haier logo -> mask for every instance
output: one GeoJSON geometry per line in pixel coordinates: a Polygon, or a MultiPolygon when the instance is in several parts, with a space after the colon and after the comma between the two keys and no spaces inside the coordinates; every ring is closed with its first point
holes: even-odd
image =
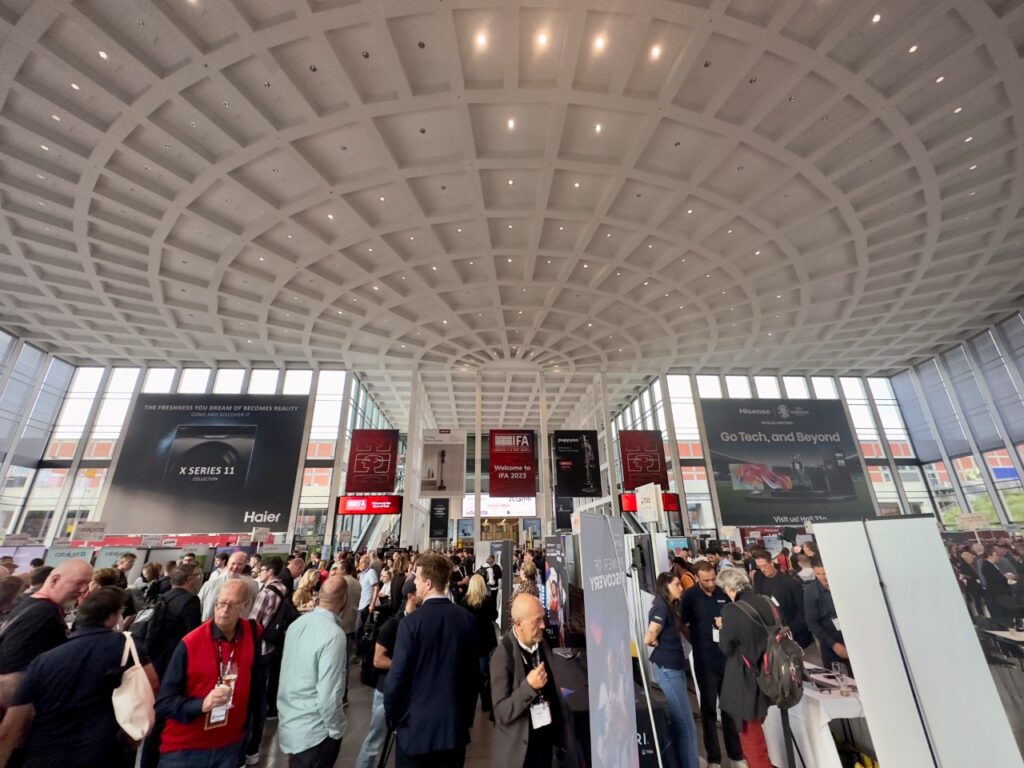
{"type": "Polygon", "coordinates": [[[243,523],[273,523],[280,522],[281,513],[274,513],[264,510],[263,512],[247,511],[244,514],[243,523]]]}

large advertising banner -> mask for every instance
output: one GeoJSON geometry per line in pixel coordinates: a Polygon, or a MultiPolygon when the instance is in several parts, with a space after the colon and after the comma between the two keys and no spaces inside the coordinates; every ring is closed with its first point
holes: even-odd
{"type": "Polygon", "coordinates": [[[563,497],[585,497],[598,498],[602,496],[596,431],[571,431],[555,430],[553,437],[553,449],[552,454],[554,465],[555,495],[563,497]]]}
{"type": "Polygon", "coordinates": [[[466,452],[466,443],[467,433],[463,430],[439,429],[437,430],[424,430],[422,437],[423,448],[421,470],[420,496],[424,498],[463,496],[465,492],[466,452]]]}
{"type": "Polygon", "coordinates": [[[531,430],[491,430],[489,434],[489,496],[494,497],[532,497],[536,495],[536,450],[535,433],[531,430]]]}
{"type": "Polygon", "coordinates": [[[126,431],[121,457],[116,467],[103,515],[108,531],[131,533],[187,532],[248,532],[256,525],[281,530],[288,524],[301,449],[308,400],[306,396],[200,395],[140,394],[126,431]]]}
{"type": "Polygon", "coordinates": [[[631,625],[624,586],[626,569],[623,519],[584,513],[580,515],[580,564],[586,610],[586,640],[592,764],[593,768],[639,768],[635,692],[631,660],[631,625]]]}
{"type": "Polygon", "coordinates": [[[661,431],[651,430],[620,430],[618,434],[623,478],[623,489],[629,491],[649,483],[659,484],[663,489],[668,489],[668,477],[661,431]]]}
{"type": "Polygon", "coordinates": [[[450,500],[446,498],[436,498],[429,501],[429,539],[449,539],[450,500]]]}
{"type": "Polygon", "coordinates": [[[725,399],[702,401],[702,408],[723,524],[734,526],[780,525],[803,525],[805,521],[820,522],[858,519],[875,516],[865,475],[854,438],[841,402],[836,400],[789,400],[725,399]]]}
{"type": "Polygon", "coordinates": [[[346,482],[346,494],[379,493],[389,493],[394,490],[396,474],[399,434],[398,430],[368,429],[357,429],[352,432],[346,482]]]}

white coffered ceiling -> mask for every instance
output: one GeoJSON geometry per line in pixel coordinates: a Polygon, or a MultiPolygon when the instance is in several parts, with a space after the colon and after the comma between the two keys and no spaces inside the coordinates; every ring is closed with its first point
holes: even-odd
{"type": "Polygon", "coordinates": [[[413,369],[420,369],[436,417],[468,425],[477,371],[483,371],[487,425],[535,422],[537,373],[543,371],[553,424],[566,418],[598,371],[607,372],[611,399],[619,403],[654,373],[675,369],[736,372],[887,372],[923,358],[1021,306],[1024,278],[1020,121],[1024,115],[1024,3],[1019,0],[639,0],[500,2],[445,0],[0,0],[0,325],[75,362],[235,364],[344,364],[359,373],[394,419],[403,418],[413,369]]]}

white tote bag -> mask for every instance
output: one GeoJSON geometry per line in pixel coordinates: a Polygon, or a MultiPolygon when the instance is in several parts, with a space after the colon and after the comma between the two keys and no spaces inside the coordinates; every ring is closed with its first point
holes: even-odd
{"type": "Polygon", "coordinates": [[[133,638],[129,632],[124,632],[125,646],[121,661],[122,668],[126,665],[130,656],[134,664],[123,673],[120,685],[113,691],[112,700],[116,720],[125,733],[134,741],[141,741],[153,728],[155,721],[155,696],[147,675],[140,662],[133,638]]]}

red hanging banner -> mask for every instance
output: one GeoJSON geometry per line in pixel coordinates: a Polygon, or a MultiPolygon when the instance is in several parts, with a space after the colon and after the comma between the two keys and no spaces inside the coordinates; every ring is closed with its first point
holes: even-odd
{"type": "Polygon", "coordinates": [[[630,491],[649,483],[659,484],[664,490],[668,488],[667,466],[661,432],[654,430],[620,430],[618,434],[622,469],[622,485],[624,490],[630,491]]]}
{"type": "Polygon", "coordinates": [[[388,493],[394,490],[395,485],[399,434],[398,430],[364,429],[355,429],[352,433],[345,490],[347,494],[378,493],[388,493]]]}
{"type": "Polygon", "coordinates": [[[536,452],[535,433],[531,430],[491,430],[489,434],[489,496],[494,497],[536,497],[536,452]]]}

